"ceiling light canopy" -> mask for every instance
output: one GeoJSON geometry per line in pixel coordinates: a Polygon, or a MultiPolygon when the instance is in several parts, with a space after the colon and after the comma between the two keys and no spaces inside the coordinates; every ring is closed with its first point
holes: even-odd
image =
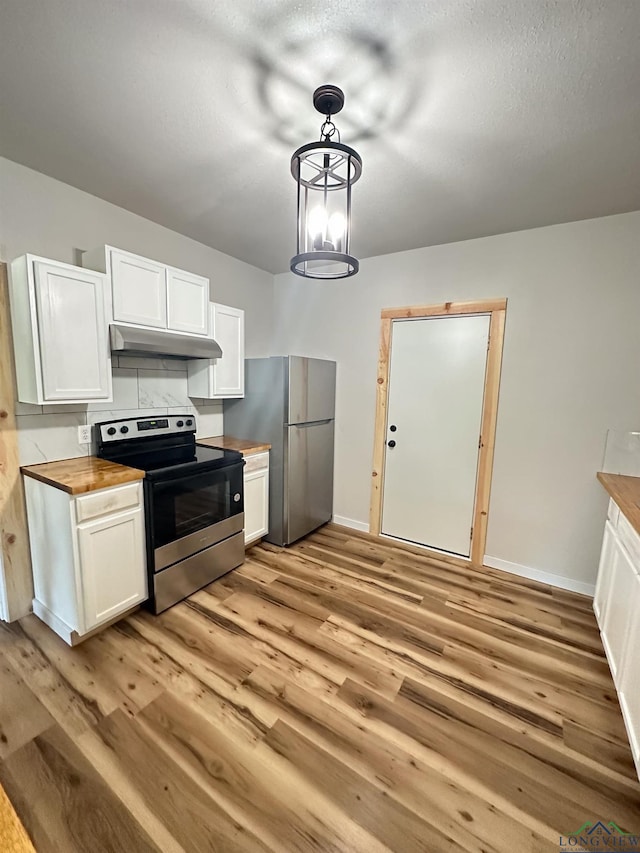
{"type": "Polygon", "coordinates": [[[320,131],[320,140],[303,145],[294,152],[291,161],[291,172],[297,184],[297,250],[290,263],[291,271],[303,277],[318,279],[340,279],[356,274],[359,269],[359,261],[350,254],[351,234],[351,206],[352,186],[360,177],[362,170],[362,160],[354,149],[342,143],[332,117],[341,110],[344,104],[344,93],[337,86],[325,85],[315,90],[313,97],[314,107],[326,117],[320,131]]]}

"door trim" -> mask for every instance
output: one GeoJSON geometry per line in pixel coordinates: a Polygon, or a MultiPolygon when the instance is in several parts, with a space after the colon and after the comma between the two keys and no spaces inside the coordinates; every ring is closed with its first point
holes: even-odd
{"type": "MultiPolygon", "coordinates": [[[[450,302],[433,305],[383,309],[381,313],[381,322],[378,364],[370,513],[370,534],[381,536],[381,526],[386,440],[386,429],[393,320],[484,314],[490,315],[489,336],[481,424],[481,431],[471,544],[470,559],[458,558],[475,566],[481,566],[484,561],[494,453],[507,298],[480,301],[460,302],[450,302]]],[[[433,552],[441,558],[440,552],[433,552]]]]}

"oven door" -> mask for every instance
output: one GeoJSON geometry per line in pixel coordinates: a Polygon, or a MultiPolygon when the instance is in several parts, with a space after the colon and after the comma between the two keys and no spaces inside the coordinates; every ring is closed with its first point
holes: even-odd
{"type": "Polygon", "coordinates": [[[154,571],[158,571],[224,539],[242,530],[244,525],[243,484],[243,461],[221,468],[149,483],[150,523],[150,540],[154,571]]]}

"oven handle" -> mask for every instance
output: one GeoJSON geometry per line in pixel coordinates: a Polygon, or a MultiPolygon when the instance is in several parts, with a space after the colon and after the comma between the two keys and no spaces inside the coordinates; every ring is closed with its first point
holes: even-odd
{"type": "Polygon", "coordinates": [[[242,470],[245,464],[244,458],[228,465],[206,471],[198,471],[187,474],[177,472],[173,474],[164,470],[162,476],[157,479],[152,477],[147,479],[155,492],[163,490],[163,487],[170,488],[175,488],[176,482],[183,481],[187,484],[191,481],[203,482],[202,478],[208,478],[208,483],[215,482],[218,478],[210,475],[225,474],[224,479],[228,481],[232,478],[233,474],[238,473],[242,478],[242,470]]]}

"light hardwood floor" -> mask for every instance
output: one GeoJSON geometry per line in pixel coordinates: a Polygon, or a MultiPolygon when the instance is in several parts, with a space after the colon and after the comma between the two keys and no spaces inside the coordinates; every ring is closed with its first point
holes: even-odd
{"type": "Polygon", "coordinates": [[[557,852],[560,837],[594,820],[614,821],[626,831],[640,831],[640,791],[613,686],[588,599],[488,569],[480,571],[448,565],[330,524],[287,550],[261,544],[249,551],[245,565],[159,617],[138,613],[72,650],[32,616],[0,631],[0,779],[40,853],[176,851],[391,851],[557,852]]]}

